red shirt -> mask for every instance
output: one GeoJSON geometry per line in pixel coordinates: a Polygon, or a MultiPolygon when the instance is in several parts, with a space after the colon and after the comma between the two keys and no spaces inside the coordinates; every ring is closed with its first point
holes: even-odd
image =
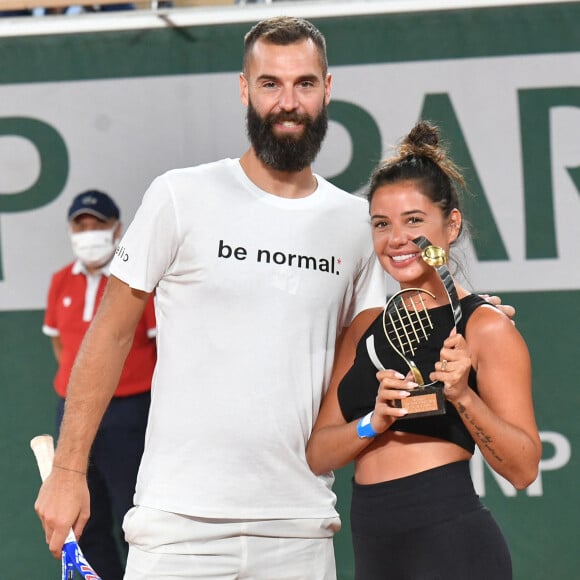
{"type": "MultiPolygon", "coordinates": [[[[68,265],[53,275],[50,286],[43,328],[45,334],[52,337],[60,337],[62,349],[59,365],[54,381],[55,390],[62,397],[66,397],[66,390],[75,357],[86,332],[101,300],[108,278],[108,266],[91,276],[87,274],[83,266],[78,261],[68,265]]],[[[149,391],[156,360],[156,345],[155,340],[156,326],[153,299],[152,295],[147,303],[142,317],[137,326],[132,347],[128,355],[114,396],[121,397],[149,391]]]]}

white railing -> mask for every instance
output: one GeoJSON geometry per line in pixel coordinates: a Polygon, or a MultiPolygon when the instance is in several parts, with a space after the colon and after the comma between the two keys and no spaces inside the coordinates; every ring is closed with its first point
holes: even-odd
{"type": "MultiPolygon", "coordinates": [[[[5,10],[18,10],[40,8],[64,8],[73,5],[88,6],[117,4],[125,2],[122,0],[0,0],[0,11],[5,10]]],[[[199,6],[220,5],[233,4],[236,0],[175,0],[173,4],[180,7],[185,6],[199,6]]],[[[133,4],[138,8],[147,9],[156,9],[159,3],[158,0],[133,0],[133,4]]],[[[131,0],[124,0],[126,1],[131,2],[131,0]]]]}

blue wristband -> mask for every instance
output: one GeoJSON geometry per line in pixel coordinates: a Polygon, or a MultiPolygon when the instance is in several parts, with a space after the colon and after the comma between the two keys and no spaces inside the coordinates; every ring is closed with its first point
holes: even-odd
{"type": "Polygon", "coordinates": [[[357,433],[360,438],[371,438],[376,436],[379,434],[372,428],[371,419],[374,412],[370,412],[360,419],[357,425],[357,433]]]}

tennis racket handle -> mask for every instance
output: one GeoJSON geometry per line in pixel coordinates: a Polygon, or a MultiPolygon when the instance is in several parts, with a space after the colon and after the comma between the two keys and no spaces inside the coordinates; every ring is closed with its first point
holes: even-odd
{"type": "Polygon", "coordinates": [[[38,468],[43,482],[48,476],[52,469],[54,454],[54,446],[53,437],[50,435],[37,435],[30,442],[30,446],[35,456],[38,468]]]}

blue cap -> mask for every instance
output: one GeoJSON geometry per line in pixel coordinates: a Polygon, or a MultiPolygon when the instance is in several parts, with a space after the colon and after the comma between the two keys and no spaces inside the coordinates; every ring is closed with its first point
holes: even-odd
{"type": "Polygon", "coordinates": [[[118,206],[115,203],[107,194],[97,190],[89,190],[77,195],[74,199],[68,211],[68,220],[70,221],[83,214],[89,214],[94,216],[103,221],[107,221],[111,219],[119,219],[120,213],[118,206]]]}

